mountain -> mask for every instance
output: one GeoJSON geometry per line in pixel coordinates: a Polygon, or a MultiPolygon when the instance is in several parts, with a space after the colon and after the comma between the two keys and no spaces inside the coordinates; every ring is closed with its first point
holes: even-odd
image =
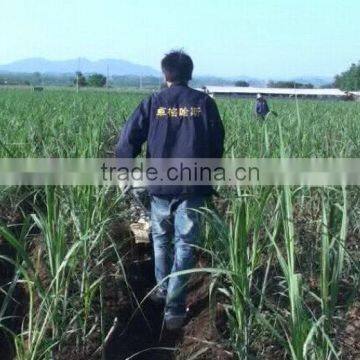
{"type": "Polygon", "coordinates": [[[42,58],[31,58],[27,59],[19,60],[8,64],[0,65],[0,72],[32,73],[36,72],[52,74],[60,74],[73,73],[79,70],[84,73],[101,73],[106,75],[109,71],[109,75],[132,75],[155,76],[159,76],[160,72],[151,67],[137,64],[127,61],[119,59],[104,59],[96,61],[91,61],[85,58],[74,59],[61,61],[53,61],[42,58]]]}
{"type": "MultiPolygon", "coordinates": [[[[119,59],[103,59],[96,61],[92,61],[85,58],[74,59],[59,61],[54,61],[41,58],[28,58],[0,66],[0,73],[30,73],[39,72],[43,74],[55,75],[72,74],[79,70],[85,74],[94,73],[101,73],[105,75],[109,72],[110,75],[121,76],[150,76],[161,77],[161,72],[149,66],[142,65],[119,59]]],[[[247,76],[243,76],[222,77],[207,75],[200,75],[195,77],[192,82],[193,86],[214,85],[223,85],[225,86],[232,85],[238,80],[245,80],[252,86],[257,86],[261,87],[266,86],[268,81],[247,76]]],[[[311,83],[317,87],[323,86],[333,82],[333,78],[329,77],[313,76],[301,76],[289,80],[301,83],[311,83]]],[[[271,80],[288,80],[290,78],[278,79],[271,80]]]]}

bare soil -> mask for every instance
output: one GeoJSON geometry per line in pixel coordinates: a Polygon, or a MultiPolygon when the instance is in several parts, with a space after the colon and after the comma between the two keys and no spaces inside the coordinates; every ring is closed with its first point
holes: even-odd
{"type": "MultiPolygon", "coordinates": [[[[12,283],[14,276],[14,267],[11,263],[4,259],[0,259],[0,287],[3,291],[0,292],[0,309],[6,298],[5,293],[10,291],[12,296],[7,300],[9,303],[3,316],[8,318],[5,320],[1,320],[1,324],[16,333],[20,331],[23,317],[25,316],[27,308],[26,294],[24,288],[18,284],[12,287],[12,283]]],[[[6,224],[12,227],[12,231],[16,232],[21,226],[22,218],[21,214],[13,209],[4,207],[0,205],[0,224],[6,224]]],[[[12,359],[14,355],[11,337],[5,330],[0,330],[0,359],[5,360],[12,359]]],[[[15,258],[16,254],[12,246],[10,245],[0,236],[0,255],[12,260],[15,258]]]]}
{"type": "MultiPolygon", "coordinates": [[[[209,276],[204,274],[193,275],[189,285],[188,306],[189,311],[187,323],[181,331],[169,332],[163,327],[163,308],[147,299],[141,306],[141,312],[133,301],[125,304],[125,308],[120,309],[118,318],[123,320],[123,315],[127,314],[128,321],[125,327],[118,327],[106,349],[106,359],[117,360],[124,360],[135,354],[139,354],[133,358],[148,360],[188,359],[198,353],[197,359],[233,359],[233,354],[226,348],[221,327],[226,321],[224,312],[216,312],[214,317],[209,310],[209,276]]],[[[127,269],[128,281],[139,304],[155,284],[153,262],[149,259],[151,255],[151,244],[130,255],[136,257],[130,261],[127,269]]]]}

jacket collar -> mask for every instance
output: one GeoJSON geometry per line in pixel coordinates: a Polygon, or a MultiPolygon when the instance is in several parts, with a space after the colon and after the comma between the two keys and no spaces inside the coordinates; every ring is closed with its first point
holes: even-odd
{"type": "Polygon", "coordinates": [[[169,88],[171,88],[179,86],[183,86],[188,87],[188,84],[185,82],[173,82],[170,86],[169,88]]]}

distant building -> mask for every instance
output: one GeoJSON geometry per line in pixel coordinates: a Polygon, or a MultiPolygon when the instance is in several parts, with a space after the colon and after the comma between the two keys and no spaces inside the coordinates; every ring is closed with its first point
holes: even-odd
{"type": "Polygon", "coordinates": [[[211,96],[228,96],[249,97],[253,97],[260,93],[266,96],[273,97],[295,97],[318,98],[332,98],[345,99],[349,98],[349,94],[352,95],[356,95],[353,92],[347,93],[341,90],[332,88],[326,89],[303,89],[281,88],[266,88],[250,87],[220,86],[204,86],[201,90],[207,93],[211,96]]]}

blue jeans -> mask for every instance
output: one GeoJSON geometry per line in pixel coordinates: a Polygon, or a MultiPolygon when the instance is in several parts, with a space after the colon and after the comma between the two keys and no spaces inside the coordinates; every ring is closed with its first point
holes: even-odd
{"type": "Polygon", "coordinates": [[[160,289],[167,292],[165,311],[165,315],[184,315],[186,311],[186,287],[189,276],[185,275],[172,276],[166,280],[163,279],[172,273],[193,268],[195,265],[195,247],[191,245],[199,245],[200,214],[196,210],[204,204],[204,197],[196,196],[185,198],[180,198],[169,196],[152,196],[151,201],[151,214],[152,232],[155,262],[155,277],[160,289]]]}

